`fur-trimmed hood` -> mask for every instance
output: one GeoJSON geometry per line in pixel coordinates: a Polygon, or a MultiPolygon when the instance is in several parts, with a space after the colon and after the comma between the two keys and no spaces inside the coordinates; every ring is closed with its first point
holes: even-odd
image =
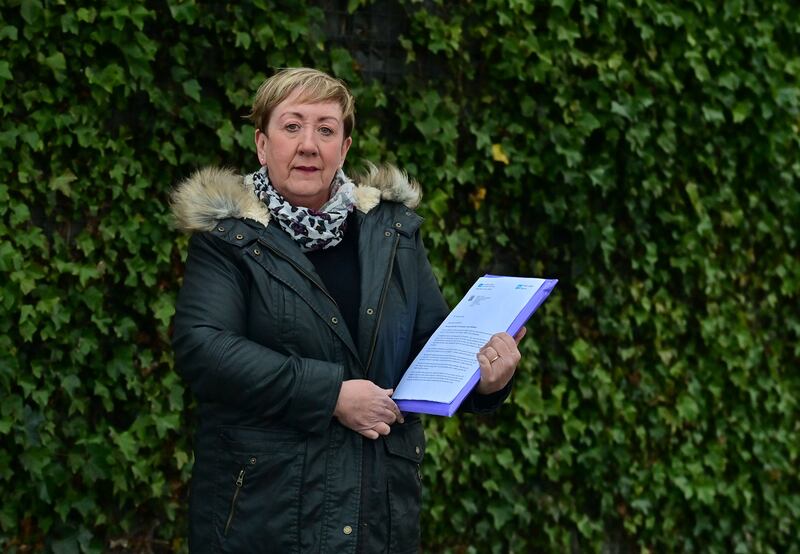
{"type": "MultiPolygon", "coordinates": [[[[268,226],[270,218],[266,205],[256,196],[251,180],[228,169],[209,167],[197,171],[177,186],[171,194],[171,205],[176,227],[186,233],[211,231],[220,220],[228,218],[247,218],[268,226]]],[[[365,174],[352,178],[355,183],[356,208],[366,214],[383,200],[399,202],[412,209],[418,206],[421,196],[420,186],[404,172],[391,165],[376,166],[369,164],[365,174]]]]}

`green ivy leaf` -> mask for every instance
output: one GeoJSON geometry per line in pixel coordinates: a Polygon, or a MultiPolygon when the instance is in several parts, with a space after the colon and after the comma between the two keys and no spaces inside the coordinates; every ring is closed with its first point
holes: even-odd
{"type": "Polygon", "coordinates": [[[10,69],[10,64],[4,60],[0,60],[0,80],[6,81],[7,80],[12,80],[13,76],[10,69]]]}
{"type": "Polygon", "coordinates": [[[62,52],[57,52],[45,58],[44,59],[44,63],[52,70],[56,73],[63,72],[66,68],[66,61],[65,57],[62,52]]]}
{"type": "Polygon", "coordinates": [[[56,177],[51,178],[50,183],[50,188],[59,191],[68,197],[72,196],[72,190],[70,185],[78,179],[76,175],[71,171],[69,170],[56,177]]]}
{"type": "Polygon", "coordinates": [[[0,40],[8,39],[13,42],[18,41],[18,30],[16,26],[10,25],[2,25],[0,28],[0,40]]]}
{"type": "Polygon", "coordinates": [[[27,24],[32,26],[36,24],[43,14],[42,2],[38,0],[21,0],[20,5],[20,13],[27,24]]]}
{"type": "Polygon", "coordinates": [[[185,94],[194,100],[199,102],[201,98],[200,94],[202,89],[200,85],[196,79],[190,79],[182,83],[183,90],[185,94]]]}

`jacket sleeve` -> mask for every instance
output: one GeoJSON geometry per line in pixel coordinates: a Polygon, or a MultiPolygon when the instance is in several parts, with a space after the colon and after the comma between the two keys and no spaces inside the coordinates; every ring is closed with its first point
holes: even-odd
{"type": "Polygon", "coordinates": [[[416,314],[412,337],[412,346],[406,367],[411,363],[434,332],[449,314],[450,310],[442,294],[429,261],[426,250],[418,231],[416,237],[417,266],[418,270],[418,289],[416,314]]]}
{"type": "Polygon", "coordinates": [[[191,237],[183,284],[177,301],[173,340],[177,369],[201,401],[235,406],[268,418],[279,419],[296,428],[310,432],[322,432],[330,423],[343,379],[343,366],[324,361],[284,355],[246,338],[246,326],[248,310],[248,280],[237,264],[234,252],[218,239],[207,234],[198,234],[191,237]]]}
{"type": "Polygon", "coordinates": [[[502,389],[496,392],[487,395],[481,394],[474,390],[465,398],[460,409],[461,411],[484,414],[493,412],[502,404],[509,395],[514,381],[513,376],[510,382],[502,389]]]}
{"type": "MultiPolygon", "coordinates": [[[[419,233],[417,233],[417,244],[419,275],[419,292],[412,351],[406,366],[411,363],[433,333],[444,320],[450,311],[441,293],[419,233]]],[[[488,413],[497,409],[510,394],[513,378],[508,385],[499,391],[488,395],[483,395],[474,390],[465,398],[459,410],[463,412],[488,413]]]]}

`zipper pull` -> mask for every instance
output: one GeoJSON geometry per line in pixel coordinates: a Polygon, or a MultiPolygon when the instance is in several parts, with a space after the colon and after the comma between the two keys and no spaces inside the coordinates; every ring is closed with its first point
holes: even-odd
{"type": "Polygon", "coordinates": [[[236,490],[235,490],[231,501],[231,505],[228,517],[225,526],[224,531],[224,535],[227,536],[234,516],[236,504],[241,489],[243,485],[244,477],[246,468],[242,467],[237,478],[235,482],[236,490]]]}

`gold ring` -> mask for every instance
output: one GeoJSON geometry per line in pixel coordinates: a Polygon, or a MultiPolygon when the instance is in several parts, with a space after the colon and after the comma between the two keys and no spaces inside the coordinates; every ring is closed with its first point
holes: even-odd
{"type": "Polygon", "coordinates": [[[490,364],[497,360],[501,357],[498,353],[494,358],[490,360],[490,364]]]}

